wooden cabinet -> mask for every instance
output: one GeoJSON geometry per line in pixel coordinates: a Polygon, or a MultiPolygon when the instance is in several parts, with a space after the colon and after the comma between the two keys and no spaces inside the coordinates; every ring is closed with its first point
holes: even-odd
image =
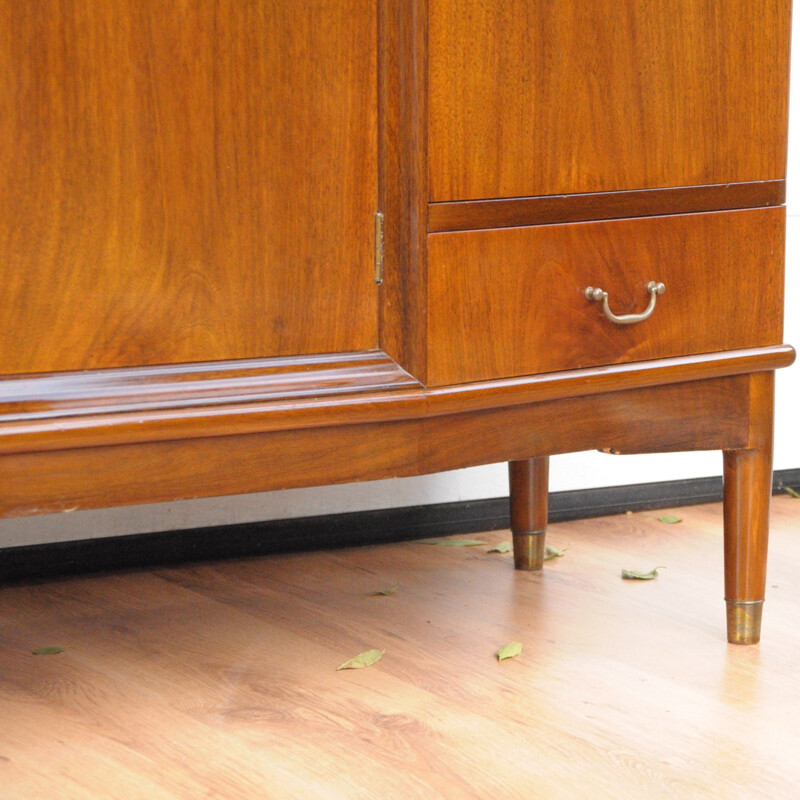
{"type": "Polygon", "coordinates": [[[509,460],[516,567],[540,568],[547,514],[547,456],[591,447],[623,452],[711,449],[724,450],[726,586],[730,641],[757,642],[764,587],[771,466],[773,371],[795,358],[782,339],[784,200],[790,3],[786,0],[547,2],[543,0],[199,0],[81,0],[34,4],[0,0],[0,270],[0,514],[15,515],[416,474],[509,460]]]}

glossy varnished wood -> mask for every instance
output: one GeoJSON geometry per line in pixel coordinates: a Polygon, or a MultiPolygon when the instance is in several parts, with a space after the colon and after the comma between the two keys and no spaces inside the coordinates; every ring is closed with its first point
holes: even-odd
{"type": "Polygon", "coordinates": [[[0,249],[4,296],[0,309],[0,373],[23,373],[370,349],[377,346],[377,295],[372,268],[372,230],[377,201],[376,9],[373,0],[344,0],[335,3],[219,0],[191,4],[144,0],[70,0],[59,4],[0,1],[0,249]]]}
{"type": "Polygon", "coordinates": [[[774,410],[774,373],[767,373],[751,377],[748,444],[746,449],[726,450],[724,455],[725,598],[731,610],[729,614],[728,637],[732,643],[749,644],[758,642],[760,637],[761,607],[765,597],[769,519],[772,483],[773,416],[774,410]]]}
{"type": "Polygon", "coordinates": [[[549,459],[546,455],[541,457],[509,462],[509,482],[510,520],[514,551],[514,561],[516,569],[537,570],[542,568],[544,559],[545,537],[548,519],[549,459]]]}
{"type": "Polygon", "coordinates": [[[250,383],[230,376],[248,373],[244,368],[219,371],[154,369],[154,373],[171,386],[147,407],[130,410],[130,406],[141,406],[148,390],[156,388],[146,377],[150,370],[119,371],[43,376],[33,379],[13,379],[9,392],[15,395],[14,382],[19,380],[29,388],[7,407],[0,429],[0,453],[19,453],[191,439],[209,439],[279,431],[322,428],[464,414],[572,398],[773,370],[793,364],[796,352],[788,345],[642,362],[435,388],[422,388],[376,353],[346,354],[336,358],[274,360],[257,363],[250,383]],[[333,369],[303,376],[302,371],[326,364],[333,369]],[[267,402],[254,399],[253,392],[270,394],[267,402]],[[359,365],[351,371],[349,358],[359,365]],[[180,378],[192,378],[181,387],[180,378]]]}
{"type": "Polygon", "coordinates": [[[783,346],[601,367],[429,389],[420,386],[378,352],[302,359],[275,359],[229,368],[153,368],[58,374],[28,378],[13,378],[0,384],[14,401],[7,403],[0,424],[0,453],[29,452],[238,435],[462,414],[555,400],[772,370],[792,364],[796,355],[792,347],[783,346]]]}
{"type": "Polygon", "coordinates": [[[773,502],[768,637],[756,648],[725,646],[721,622],[720,504],[663,510],[683,518],[679,525],[663,525],[653,512],[551,525],[549,536],[567,554],[536,574],[513,571],[511,556],[484,552],[510,536],[506,530],[475,536],[488,542],[485,548],[428,547],[412,543],[244,560],[4,587],[0,592],[0,781],[4,800],[57,797],[61,800],[193,800],[205,796],[281,800],[481,798],[572,800],[576,798],[738,800],[793,798],[799,781],[797,708],[800,703],[797,669],[800,550],[800,501],[782,495],[773,502]],[[335,672],[342,660],[371,647],[387,649],[381,662],[367,670],[335,672]],[[621,567],[646,568],[666,563],[657,581],[638,583],[619,580],[621,567]],[[492,654],[512,639],[523,643],[521,656],[499,664],[492,654]],[[30,650],[55,643],[67,647],[59,656],[33,657],[30,650]],[[391,598],[368,594],[400,583],[391,598]]]}
{"type": "Polygon", "coordinates": [[[775,206],[785,203],[785,180],[775,180],[746,183],[565,195],[430,203],[428,207],[428,232],[440,232],[620,218],[775,206]]]}
{"type": "Polygon", "coordinates": [[[775,344],[782,340],[784,208],[775,208],[558,225],[436,234],[429,235],[429,339],[428,384],[439,385],[597,365],[775,344]],[[641,312],[649,300],[646,288],[649,281],[664,282],[666,289],[649,321],[621,327],[604,318],[600,304],[588,301],[583,292],[587,287],[600,287],[609,293],[609,305],[616,315],[641,312]]]}
{"type": "Polygon", "coordinates": [[[429,74],[430,78],[430,200],[443,201],[599,192],[782,179],[785,174],[790,0],[707,2],[684,0],[667,4],[656,0],[567,0],[560,2],[512,0],[498,4],[475,0],[430,0],[429,74]]]}
{"type": "Polygon", "coordinates": [[[398,389],[418,388],[419,384],[379,350],[351,353],[178,365],[70,372],[0,380],[0,423],[93,415],[134,414],[142,424],[149,412],[170,410],[202,408],[247,403],[288,403],[310,398],[327,398],[333,405],[345,395],[345,402],[352,403],[360,393],[392,392],[398,389]]]}
{"type": "Polygon", "coordinates": [[[433,415],[517,405],[524,403],[600,394],[634,388],[657,386],[779,369],[794,364],[796,353],[790,345],[778,345],[771,347],[723,352],[623,364],[451,386],[430,388],[425,390],[427,413],[433,415]]]}
{"type": "Polygon", "coordinates": [[[48,436],[49,449],[33,450],[34,445],[0,456],[0,516],[15,516],[70,509],[152,502],[422,474],[550,454],[604,448],[627,453],[746,447],[748,424],[748,375],[708,380],[428,417],[419,408],[416,417],[382,422],[350,423],[224,436],[216,426],[209,431],[216,435],[183,439],[143,437],[138,444],[92,445],[69,448],[51,431],[48,436]]]}
{"type": "Polygon", "coordinates": [[[426,336],[425,327],[427,296],[426,242],[427,220],[427,120],[428,106],[427,83],[427,0],[378,0],[379,78],[379,207],[384,216],[384,265],[380,296],[380,346],[391,357],[423,383],[426,379],[426,336]]]}

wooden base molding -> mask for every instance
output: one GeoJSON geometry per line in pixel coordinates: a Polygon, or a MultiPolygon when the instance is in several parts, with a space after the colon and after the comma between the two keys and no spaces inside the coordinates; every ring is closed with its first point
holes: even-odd
{"type": "MultiPolygon", "coordinates": [[[[137,411],[113,411],[110,403],[101,402],[96,413],[74,413],[68,396],[58,397],[59,376],[26,379],[19,412],[8,408],[0,426],[1,514],[12,515],[238,493],[411,475],[588,449],[634,452],[710,449],[738,450],[749,447],[750,376],[791,363],[795,351],[786,346],[604,368],[430,390],[413,383],[374,354],[350,370],[371,369],[388,388],[357,380],[341,393],[321,391],[343,383],[328,374],[316,393],[309,382],[298,397],[298,374],[278,373],[277,383],[286,382],[283,397],[273,384],[273,400],[247,402],[238,388],[226,404],[202,399],[217,385],[184,391],[195,403],[176,408],[162,395],[159,407],[137,411]],[[32,394],[35,387],[51,389],[49,400],[32,394]],[[679,372],[683,382],[670,384],[679,372]]],[[[99,378],[70,376],[66,382],[99,378]]],[[[132,394],[143,389],[131,381],[132,394]]]]}
{"type": "Polygon", "coordinates": [[[70,372],[12,377],[0,380],[0,424],[77,416],[135,413],[141,414],[246,403],[296,402],[306,398],[334,398],[344,395],[352,397],[364,392],[381,392],[420,385],[381,351],[370,351],[235,361],[70,372]]]}
{"type": "Polygon", "coordinates": [[[0,408],[0,454],[228,437],[280,431],[402,421],[468,413],[587,396],[778,369],[794,363],[795,350],[785,345],[639,362],[426,389],[379,351],[297,359],[273,359],[224,365],[191,365],[183,369],[171,367],[28,376],[0,381],[0,396],[12,398],[0,408]]]}

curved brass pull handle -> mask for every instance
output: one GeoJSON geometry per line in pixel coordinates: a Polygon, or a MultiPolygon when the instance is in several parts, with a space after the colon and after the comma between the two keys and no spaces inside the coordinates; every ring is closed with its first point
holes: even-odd
{"type": "Polygon", "coordinates": [[[642,313],[617,316],[610,310],[608,300],[608,293],[599,288],[587,287],[585,291],[586,298],[592,301],[603,301],[603,313],[611,321],[617,324],[622,325],[632,324],[646,320],[651,316],[655,308],[657,296],[665,293],[665,285],[659,282],[651,281],[647,284],[647,289],[650,295],[650,301],[647,307],[642,313]]]}

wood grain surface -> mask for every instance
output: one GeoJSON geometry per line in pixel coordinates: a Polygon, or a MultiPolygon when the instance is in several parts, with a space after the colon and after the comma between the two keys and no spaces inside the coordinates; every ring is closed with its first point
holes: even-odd
{"type": "Polygon", "coordinates": [[[775,385],[774,373],[751,376],[748,444],[746,448],[726,451],[723,458],[725,539],[725,600],[744,602],[764,600],[767,577],[767,561],[770,507],[772,491],[773,429],[774,425],[775,385]]]}
{"type": "Polygon", "coordinates": [[[428,207],[428,232],[440,232],[621,218],[764,207],[780,205],[785,202],[785,180],[746,183],[564,195],[430,203],[428,207]]]}
{"type": "Polygon", "coordinates": [[[784,208],[736,211],[429,235],[429,385],[452,384],[518,375],[779,343],[782,337],[784,208]],[[611,311],[618,315],[642,312],[650,300],[646,288],[650,281],[664,282],[666,289],[649,321],[620,326],[605,319],[600,303],[588,301],[584,294],[586,287],[599,287],[608,292],[611,311]]]}
{"type": "Polygon", "coordinates": [[[377,346],[377,296],[372,267],[372,229],[377,200],[376,9],[372,0],[300,1],[207,0],[199,4],[158,0],[66,0],[56,3],[25,3],[3,0],[0,4],[0,243],[4,296],[0,306],[0,373],[37,372],[372,349],[377,346]]]}
{"type": "Polygon", "coordinates": [[[410,543],[97,576],[4,587],[0,593],[0,783],[4,800],[56,797],[68,800],[194,800],[199,797],[323,800],[529,798],[768,800],[794,797],[800,777],[797,717],[800,683],[797,678],[800,502],[784,495],[773,502],[770,574],[762,644],[749,649],[724,644],[720,504],[551,525],[550,541],[568,550],[538,573],[515,573],[510,555],[487,554],[490,545],[511,538],[508,532],[485,533],[486,548],[433,547],[410,543]],[[367,670],[335,672],[341,661],[373,646],[387,649],[382,661],[367,670]],[[667,564],[657,580],[639,584],[619,579],[621,568],[649,568],[667,564]],[[498,664],[493,652],[514,639],[524,644],[520,657],[498,664]],[[31,649],[56,644],[67,648],[60,656],[32,657],[31,649]],[[368,593],[399,583],[395,596],[373,598],[368,593]],[[654,517],[674,513],[684,521],[666,526],[654,517]]]}
{"type": "Polygon", "coordinates": [[[427,152],[427,10],[428,0],[378,0],[379,35],[379,125],[378,148],[379,204],[384,217],[384,276],[380,291],[380,346],[391,357],[424,384],[426,377],[426,333],[427,283],[426,250],[428,179],[427,152]]]}
{"type": "Polygon", "coordinates": [[[482,0],[430,0],[429,80],[430,84],[429,148],[431,201],[540,196],[782,179],[785,174],[791,0],[723,0],[662,2],[658,0],[561,0],[510,0],[489,4],[482,0]]]}
{"type": "Polygon", "coordinates": [[[393,392],[398,389],[419,388],[419,384],[382,352],[377,350],[362,352],[161,366],[54,373],[30,377],[22,376],[0,379],[0,423],[93,415],[137,414],[141,425],[149,413],[171,409],[179,413],[199,407],[208,409],[232,404],[277,403],[287,404],[323,398],[334,404],[344,396],[350,404],[361,393],[393,392]]]}
{"type": "Polygon", "coordinates": [[[747,446],[749,426],[749,376],[743,375],[489,409],[427,417],[418,412],[410,418],[222,436],[218,426],[211,435],[176,439],[169,428],[161,442],[151,431],[134,444],[100,444],[105,437],[100,427],[92,444],[83,431],[74,439],[51,430],[45,436],[23,438],[21,451],[0,455],[0,516],[14,516],[108,506],[243,493],[424,474],[478,465],[588,449],[610,449],[625,453],[694,450],[737,449],[747,446]]]}
{"type": "Polygon", "coordinates": [[[242,363],[148,368],[57,374],[0,381],[0,388],[11,399],[0,418],[0,453],[30,452],[164,441],[219,438],[284,430],[315,429],[465,414],[563,399],[770,371],[793,364],[796,352],[789,344],[641,362],[434,388],[421,387],[380,352],[253,362],[251,371],[242,363]]]}

